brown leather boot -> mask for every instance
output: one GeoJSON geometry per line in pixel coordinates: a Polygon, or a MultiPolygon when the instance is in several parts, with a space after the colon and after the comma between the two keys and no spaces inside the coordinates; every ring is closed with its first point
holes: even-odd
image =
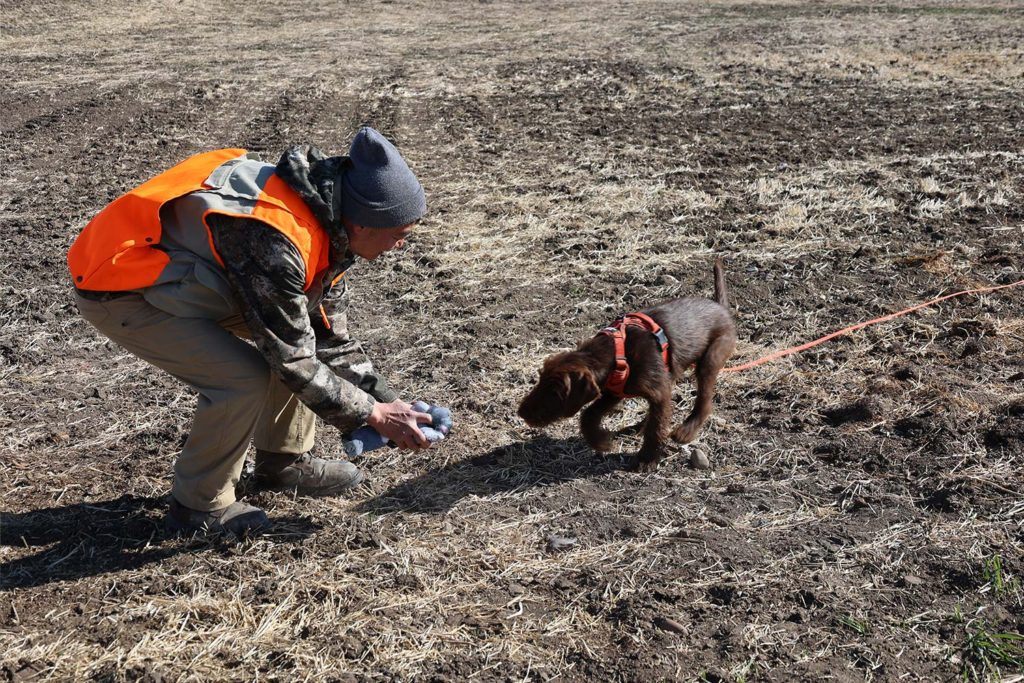
{"type": "Polygon", "coordinates": [[[255,458],[255,481],[258,488],[275,491],[291,492],[300,495],[315,497],[338,495],[353,488],[363,481],[364,475],[356,466],[346,460],[329,460],[316,457],[308,453],[300,455],[276,453],[257,450],[255,458]]]}
{"type": "Polygon", "coordinates": [[[259,508],[237,501],[223,508],[211,511],[199,511],[184,506],[172,497],[165,524],[168,533],[173,534],[214,533],[226,533],[238,536],[256,535],[270,528],[271,524],[265,513],[259,508]]]}

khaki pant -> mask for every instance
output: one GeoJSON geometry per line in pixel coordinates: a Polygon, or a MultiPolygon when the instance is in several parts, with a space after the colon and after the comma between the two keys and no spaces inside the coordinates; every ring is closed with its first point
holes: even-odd
{"type": "Polygon", "coordinates": [[[136,356],[165,371],[194,388],[199,394],[190,434],[174,466],[173,495],[183,506],[208,512],[235,502],[234,488],[239,479],[250,439],[257,449],[281,453],[303,454],[314,446],[315,415],[293,395],[271,371],[261,354],[251,345],[239,338],[250,334],[240,317],[219,323],[209,319],[176,317],[150,305],[140,294],[129,294],[98,302],[76,296],[82,316],[105,335],[136,356]]]}

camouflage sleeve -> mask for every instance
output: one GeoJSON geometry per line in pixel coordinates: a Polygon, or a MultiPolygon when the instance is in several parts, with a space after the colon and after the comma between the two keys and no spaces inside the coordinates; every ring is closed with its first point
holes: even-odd
{"type": "Polygon", "coordinates": [[[321,302],[321,307],[310,315],[310,321],[316,335],[316,352],[319,359],[326,364],[338,375],[382,402],[391,402],[399,397],[389,386],[383,376],[378,373],[359,342],[349,334],[347,315],[349,300],[346,278],[342,278],[327,294],[321,302]]]}
{"type": "Polygon", "coordinates": [[[210,216],[208,220],[217,250],[224,262],[229,280],[242,301],[243,313],[254,342],[274,372],[299,399],[326,422],[346,433],[364,424],[372,411],[374,400],[368,393],[333,372],[329,366],[318,358],[316,337],[310,321],[304,289],[305,267],[295,247],[281,233],[255,219],[210,216]]]}

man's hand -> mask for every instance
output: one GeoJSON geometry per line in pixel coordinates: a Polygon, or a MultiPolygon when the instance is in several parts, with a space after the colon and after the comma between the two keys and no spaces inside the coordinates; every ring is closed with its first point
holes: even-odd
{"type": "Polygon", "coordinates": [[[410,405],[400,400],[388,403],[376,403],[370,416],[367,420],[367,424],[383,436],[389,439],[402,449],[417,450],[428,448],[430,444],[417,425],[421,423],[430,424],[433,420],[429,414],[415,411],[410,405]]]}

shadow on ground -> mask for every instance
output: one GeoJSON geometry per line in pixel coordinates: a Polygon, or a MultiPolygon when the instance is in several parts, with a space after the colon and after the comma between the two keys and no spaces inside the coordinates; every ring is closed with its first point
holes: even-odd
{"type": "Polygon", "coordinates": [[[392,487],[357,506],[360,512],[382,513],[400,511],[433,513],[447,511],[468,495],[484,496],[506,492],[520,491],[610,472],[621,468],[620,458],[598,455],[580,439],[560,440],[547,437],[539,437],[527,442],[519,442],[499,447],[481,455],[435,468],[392,487]]]}
{"type": "MultiPolygon", "coordinates": [[[[125,495],[116,499],[91,503],[79,503],[20,513],[0,513],[0,547],[45,547],[36,554],[0,564],[0,591],[44,585],[54,581],[72,580],[124,570],[133,570],[185,552],[196,552],[238,542],[228,537],[186,539],[168,538],[164,531],[164,517],[167,507],[167,497],[144,497],[125,495]]],[[[273,531],[262,538],[278,542],[289,542],[308,537],[321,527],[305,518],[275,518],[273,531]]]]}

